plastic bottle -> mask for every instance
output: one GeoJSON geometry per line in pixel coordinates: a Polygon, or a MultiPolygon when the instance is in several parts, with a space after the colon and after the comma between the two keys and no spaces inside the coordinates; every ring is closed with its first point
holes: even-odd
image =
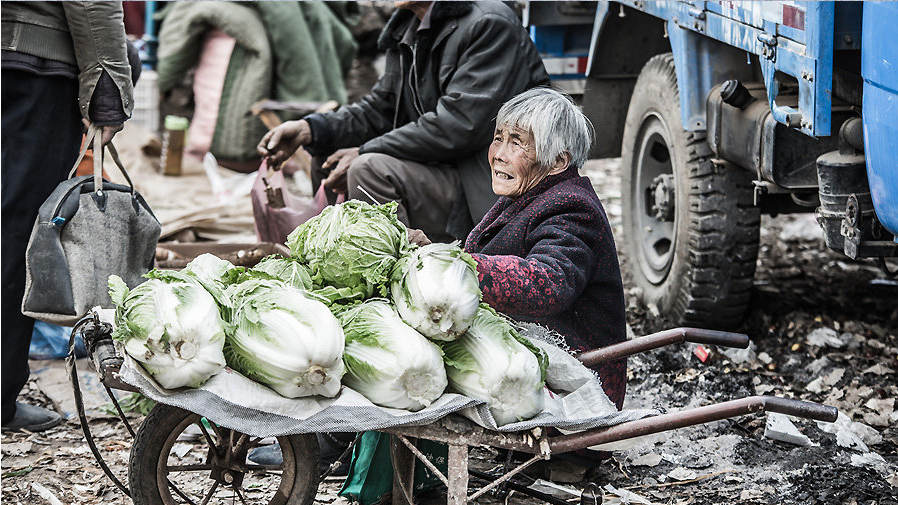
{"type": "Polygon", "coordinates": [[[189,125],[189,121],[187,118],[169,115],[165,117],[161,156],[161,167],[164,175],[177,176],[182,174],[182,158],[187,129],[189,125]]]}

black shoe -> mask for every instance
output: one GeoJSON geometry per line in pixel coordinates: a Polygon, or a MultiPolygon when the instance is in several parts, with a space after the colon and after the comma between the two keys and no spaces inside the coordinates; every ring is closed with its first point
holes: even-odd
{"type": "MultiPolygon", "coordinates": [[[[265,465],[280,466],[283,462],[283,457],[279,445],[276,441],[274,444],[259,447],[252,449],[248,454],[247,459],[252,462],[261,465],[265,465]]],[[[319,434],[320,458],[320,473],[323,474],[335,463],[340,453],[334,452],[332,445],[328,445],[327,440],[319,434]]],[[[347,476],[349,468],[349,457],[347,457],[337,465],[337,467],[328,475],[335,476],[347,476]]],[[[331,438],[330,442],[334,442],[331,438]]]]}
{"type": "Polygon", "coordinates": [[[31,432],[40,432],[52,428],[61,424],[61,417],[56,413],[38,406],[34,406],[19,402],[16,402],[16,411],[14,417],[8,422],[2,425],[2,430],[16,431],[25,430],[31,432]]]}
{"type": "Polygon", "coordinates": [[[320,472],[322,476],[336,463],[335,469],[328,474],[331,476],[347,476],[349,470],[351,455],[347,455],[342,461],[336,462],[349,445],[356,438],[356,433],[316,433],[319,447],[320,463],[320,472]]]}
{"type": "Polygon", "coordinates": [[[247,457],[248,460],[260,465],[271,466],[279,466],[283,464],[283,458],[279,444],[276,441],[275,443],[268,445],[255,448],[250,451],[247,457]]]}

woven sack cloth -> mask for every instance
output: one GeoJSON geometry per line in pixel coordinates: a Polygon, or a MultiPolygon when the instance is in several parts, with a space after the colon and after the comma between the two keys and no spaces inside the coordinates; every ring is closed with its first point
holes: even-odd
{"type": "Polygon", "coordinates": [[[141,283],[142,277],[153,265],[155,249],[162,228],[142,196],[136,192],[112,144],[108,144],[109,153],[127,181],[128,185],[114,184],[102,178],[103,150],[101,136],[95,127],[91,126],[75,166],[76,168],[92,141],[94,148],[94,175],[72,177],[59,184],[40,208],[26,251],[26,283],[22,309],[23,314],[39,320],[64,326],[72,326],[94,306],[111,307],[107,281],[110,274],[118,275],[132,288],[141,283]]]}

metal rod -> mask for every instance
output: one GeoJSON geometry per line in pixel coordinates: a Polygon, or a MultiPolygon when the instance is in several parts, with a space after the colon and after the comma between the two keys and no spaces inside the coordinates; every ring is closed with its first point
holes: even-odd
{"type": "Polygon", "coordinates": [[[200,505],[207,505],[211,499],[218,486],[219,482],[218,480],[214,480],[212,486],[209,491],[202,500],[200,505]]]}
{"type": "Polygon", "coordinates": [[[418,449],[402,435],[395,435],[415,456],[443,482],[443,484],[448,486],[449,481],[445,475],[418,449]]]}
{"type": "Polygon", "coordinates": [[[628,422],[608,428],[549,438],[549,446],[552,453],[561,453],[601,444],[629,439],[694,425],[702,424],[738,416],[765,411],[776,412],[794,416],[829,422],[834,422],[839,412],[833,407],[803,401],[767,396],[754,396],[652,417],[628,422]]]}
{"type": "Polygon", "coordinates": [[[687,328],[683,327],[666,330],[620,343],[610,345],[603,348],[584,352],[576,357],[585,365],[591,366],[676,343],[689,342],[729,347],[746,348],[750,344],[747,336],[743,334],[696,328],[687,328]]]}
{"type": "Polygon", "coordinates": [[[380,205],[380,202],[379,202],[366,190],[360,185],[357,185],[357,188],[365,194],[374,204],[379,205],[380,205]]]}
{"type": "MultiPolygon", "coordinates": [[[[518,483],[509,480],[503,484],[510,489],[538,499],[554,505],[570,505],[570,502],[564,500],[545,493],[540,492],[518,483]]],[[[469,473],[476,478],[489,482],[493,482],[497,478],[489,474],[471,469],[470,468],[469,473]]]]}
{"type": "Polygon", "coordinates": [[[356,436],[344,450],[341,454],[328,468],[321,476],[319,480],[323,481],[331,475],[340,465],[349,454],[360,439],[361,433],[356,435],[356,436]]]}
{"type": "Polygon", "coordinates": [[[208,464],[194,464],[190,465],[170,465],[166,467],[168,473],[177,472],[200,471],[212,470],[213,466],[208,464]]]}
{"type": "Polygon", "coordinates": [[[545,458],[540,455],[535,455],[533,457],[489,484],[468,497],[468,501],[472,502],[485,493],[491,490],[504,482],[508,481],[512,477],[525,469],[534,463],[545,458]]]}

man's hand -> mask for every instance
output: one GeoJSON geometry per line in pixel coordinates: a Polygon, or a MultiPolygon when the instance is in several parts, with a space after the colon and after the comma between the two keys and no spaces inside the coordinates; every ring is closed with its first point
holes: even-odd
{"type": "Polygon", "coordinates": [[[311,130],[307,121],[303,120],[286,122],[271,130],[263,137],[257,146],[258,154],[268,158],[268,164],[273,167],[278,167],[293,155],[299,147],[311,143],[312,139],[311,130]]]}
{"type": "MultiPolygon", "coordinates": [[[[123,129],[123,124],[119,124],[115,125],[110,125],[102,126],[98,127],[101,137],[102,141],[102,145],[105,146],[111,141],[116,134],[123,129]]],[[[91,122],[86,119],[81,119],[86,128],[88,128],[91,126],[91,122]]]]}
{"type": "Polygon", "coordinates": [[[332,169],[330,174],[324,182],[325,188],[338,194],[345,194],[348,192],[347,181],[347,175],[350,164],[359,156],[359,148],[346,148],[338,150],[331,155],[327,159],[322,165],[322,169],[332,169]]]}
{"type": "Polygon", "coordinates": [[[420,246],[431,244],[431,241],[427,237],[422,230],[418,229],[408,229],[407,231],[409,242],[415,245],[420,246]]]}

